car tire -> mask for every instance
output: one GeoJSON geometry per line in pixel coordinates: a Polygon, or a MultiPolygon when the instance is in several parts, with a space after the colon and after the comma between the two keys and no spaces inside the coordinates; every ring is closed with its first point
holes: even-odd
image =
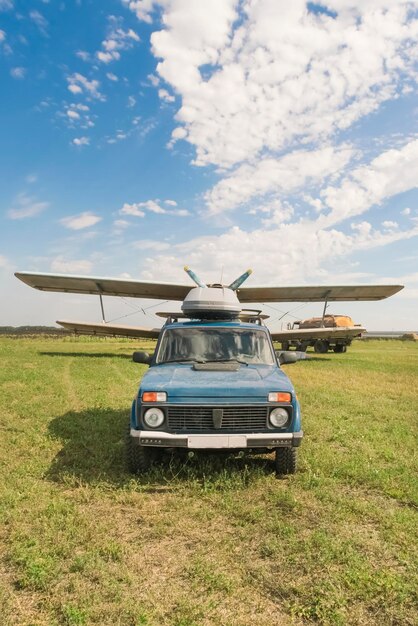
{"type": "Polygon", "coordinates": [[[346,352],[346,346],[341,344],[338,344],[334,346],[334,353],[342,353],[346,352]]]}
{"type": "Polygon", "coordinates": [[[297,452],[296,448],[289,447],[287,448],[276,448],[275,455],[275,467],[277,475],[282,475],[293,474],[296,472],[297,460],[297,452]]]}
{"type": "Polygon", "coordinates": [[[281,342],[282,350],[286,351],[289,350],[290,344],[290,342],[285,340],[281,342]]]}
{"type": "Polygon", "coordinates": [[[150,469],[152,465],[159,461],[162,453],[161,449],[152,447],[147,447],[140,445],[136,438],[132,437],[130,434],[130,425],[128,431],[126,438],[126,460],[127,468],[130,473],[137,474],[145,473],[150,469]]]}
{"type": "Polygon", "coordinates": [[[326,341],[321,339],[316,341],[314,345],[314,349],[315,353],[318,353],[323,354],[327,353],[329,348],[329,343],[326,341]]]}

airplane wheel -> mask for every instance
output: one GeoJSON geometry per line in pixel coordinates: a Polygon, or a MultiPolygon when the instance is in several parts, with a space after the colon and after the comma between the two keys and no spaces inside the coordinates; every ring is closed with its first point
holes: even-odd
{"type": "Polygon", "coordinates": [[[324,340],[318,340],[315,342],[314,349],[315,353],[319,353],[323,354],[328,352],[329,346],[328,342],[324,340]]]}
{"type": "Polygon", "coordinates": [[[128,471],[135,474],[145,473],[149,470],[151,466],[159,460],[161,456],[161,451],[159,448],[147,447],[141,446],[130,434],[130,425],[129,428],[126,439],[126,458],[128,471]]]}
{"type": "Polygon", "coordinates": [[[277,475],[282,475],[293,474],[296,472],[297,458],[297,452],[296,448],[290,447],[288,448],[276,448],[275,455],[275,467],[277,475]]]}

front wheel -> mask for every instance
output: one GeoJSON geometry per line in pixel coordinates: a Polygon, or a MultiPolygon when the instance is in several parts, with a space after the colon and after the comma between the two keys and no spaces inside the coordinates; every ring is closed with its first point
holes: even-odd
{"type": "Polygon", "coordinates": [[[293,446],[288,448],[276,448],[275,455],[275,467],[277,475],[282,475],[293,474],[296,472],[297,458],[297,450],[293,446]]]}
{"type": "Polygon", "coordinates": [[[317,353],[324,354],[328,352],[329,347],[329,343],[325,340],[320,339],[315,342],[314,347],[314,351],[317,353]]]}
{"type": "Polygon", "coordinates": [[[159,448],[141,446],[135,437],[130,436],[130,429],[129,427],[126,439],[126,459],[128,471],[135,474],[145,473],[149,470],[151,466],[160,460],[162,450],[159,448]]]}

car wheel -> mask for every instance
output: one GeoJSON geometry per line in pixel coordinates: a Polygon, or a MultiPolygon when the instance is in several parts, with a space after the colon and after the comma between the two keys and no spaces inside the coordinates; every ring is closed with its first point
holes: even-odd
{"type": "Polygon", "coordinates": [[[314,345],[314,352],[323,354],[328,352],[329,346],[328,342],[324,340],[317,340],[314,345]]]}
{"type": "Polygon", "coordinates": [[[126,438],[126,456],[127,468],[129,472],[136,474],[144,473],[148,471],[152,465],[159,461],[161,457],[162,451],[160,448],[150,447],[145,447],[139,444],[138,439],[131,436],[130,433],[130,425],[128,431],[126,438]]]}
{"type": "Polygon", "coordinates": [[[296,472],[297,456],[297,452],[296,448],[291,447],[287,448],[276,448],[275,457],[275,468],[278,475],[294,474],[296,472]]]}
{"type": "Polygon", "coordinates": [[[283,341],[281,342],[282,350],[286,351],[289,350],[290,345],[289,341],[283,341]]]}
{"type": "Polygon", "coordinates": [[[346,346],[341,344],[338,344],[333,347],[334,353],[342,353],[346,351],[346,346]]]}

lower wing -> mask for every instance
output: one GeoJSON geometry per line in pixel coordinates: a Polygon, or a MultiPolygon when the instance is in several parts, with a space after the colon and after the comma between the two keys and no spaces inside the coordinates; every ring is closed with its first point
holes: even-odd
{"type": "Polygon", "coordinates": [[[366,329],[362,327],[356,326],[354,327],[344,327],[326,328],[328,327],[309,329],[296,329],[276,331],[271,331],[272,340],[276,341],[296,339],[322,339],[353,338],[361,335],[366,329]]]}
{"type": "Polygon", "coordinates": [[[149,338],[158,338],[161,329],[155,327],[154,329],[143,327],[101,323],[93,323],[61,320],[57,322],[60,326],[77,334],[101,336],[117,336],[126,337],[149,338]]]}

